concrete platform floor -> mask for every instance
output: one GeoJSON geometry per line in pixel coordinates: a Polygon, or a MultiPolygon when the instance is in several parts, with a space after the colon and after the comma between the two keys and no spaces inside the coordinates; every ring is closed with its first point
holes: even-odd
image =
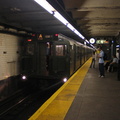
{"type": "Polygon", "coordinates": [[[98,65],[96,65],[97,67],[95,68],[90,68],[84,79],[80,88],[77,93],[75,98],[64,120],[120,120],[120,81],[117,80],[117,72],[111,73],[109,73],[105,72],[105,78],[98,78],[99,73],[98,71],[98,65]]]}

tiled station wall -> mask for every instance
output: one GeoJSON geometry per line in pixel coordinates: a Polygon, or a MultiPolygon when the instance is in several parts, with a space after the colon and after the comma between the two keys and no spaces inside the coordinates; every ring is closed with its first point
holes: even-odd
{"type": "Polygon", "coordinates": [[[0,34],[0,80],[6,79],[8,77],[13,76],[19,74],[19,65],[20,49],[20,41],[24,38],[14,35],[7,34],[1,33],[0,34]]]}

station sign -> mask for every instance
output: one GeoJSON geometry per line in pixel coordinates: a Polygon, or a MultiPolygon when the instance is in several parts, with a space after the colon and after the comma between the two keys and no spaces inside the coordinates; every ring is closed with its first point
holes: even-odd
{"type": "Polygon", "coordinates": [[[97,39],[96,44],[109,44],[109,41],[105,40],[98,40],[97,39]]]}

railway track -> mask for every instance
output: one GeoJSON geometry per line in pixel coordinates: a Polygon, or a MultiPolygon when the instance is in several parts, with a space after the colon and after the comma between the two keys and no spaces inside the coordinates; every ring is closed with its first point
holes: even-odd
{"type": "Polygon", "coordinates": [[[19,91],[14,95],[5,101],[1,102],[0,105],[0,120],[27,120],[41,105],[56,91],[61,85],[62,84],[57,84],[52,87],[50,87],[50,88],[43,91],[37,91],[37,90],[31,93],[27,92],[24,93],[24,91],[19,91]]]}

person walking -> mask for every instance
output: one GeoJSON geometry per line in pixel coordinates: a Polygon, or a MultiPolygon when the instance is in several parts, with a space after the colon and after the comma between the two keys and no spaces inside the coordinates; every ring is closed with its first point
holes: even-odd
{"type": "Polygon", "coordinates": [[[104,61],[103,56],[104,58],[104,53],[102,49],[102,47],[100,47],[98,48],[99,54],[98,56],[99,60],[99,69],[100,75],[98,76],[102,78],[105,77],[104,68],[104,61]]]}

